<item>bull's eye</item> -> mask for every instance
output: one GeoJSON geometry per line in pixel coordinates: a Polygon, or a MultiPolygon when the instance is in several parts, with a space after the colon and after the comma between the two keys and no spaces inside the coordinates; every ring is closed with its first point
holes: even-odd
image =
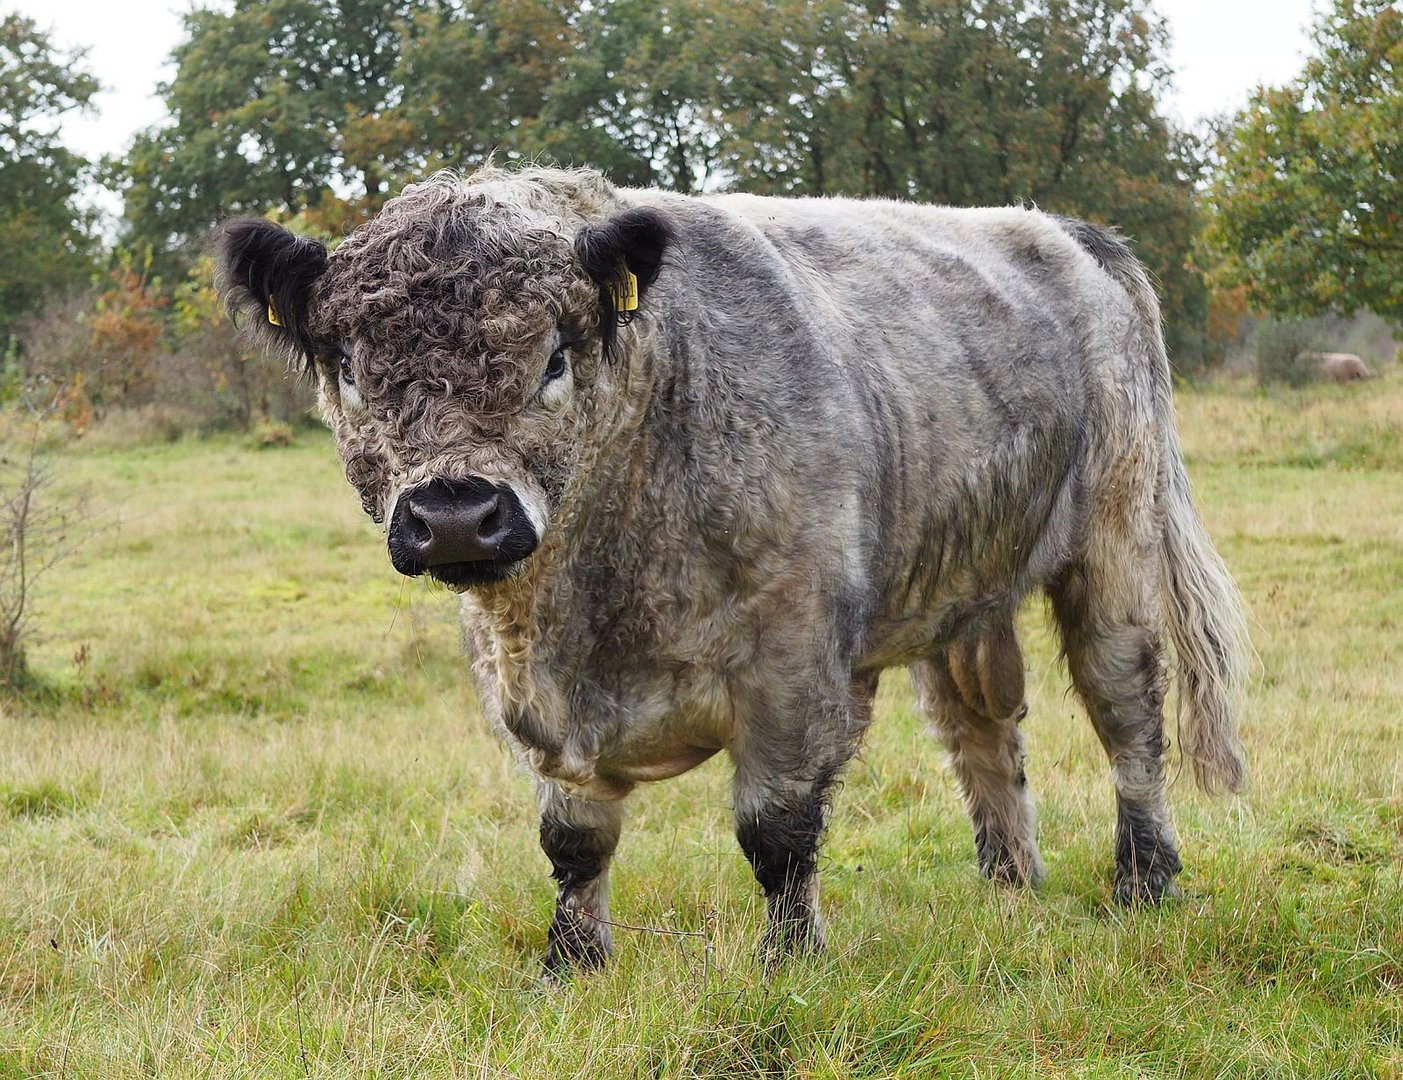
{"type": "Polygon", "coordinates": [[[567,355],[575,340],[563,326],[557,329],[554,343],[554,348],[548,359],[535,399],[541,406],[552,412],[560,410],[570,400],[574,381],[567,355]]]}
{"type": "Polygon", "coordinates": [[[356,383],[353,365],[348,353],[343,348],[339,354],[338,380],[339,384],[339,400],[343,409],[352,414],[359,414],[363,409],[363,402],[356,383]]]}
{"type": "Polygon", "coordinates": [[[562,344],[550,356],[543,378],[543,384],[548,383],[564,375],[566,368],[566,347],[562,344]]]}

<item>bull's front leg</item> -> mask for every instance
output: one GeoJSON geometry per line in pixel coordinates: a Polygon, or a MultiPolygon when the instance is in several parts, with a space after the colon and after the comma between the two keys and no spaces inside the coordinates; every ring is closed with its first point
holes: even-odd
{"type": "Polygon", "coordinates": [[[773,723],[754,724],[730,749],[735,764],[734,801],[737,838],[766,896],[767,924],[763,947],[764,960],[770,966],[788,953],[817,951],[826,945],[826,937],[818,900],[818,855],[827,817],[828,801],[838,772],[854,750],[865,712],[862,704],[846,699],[829,707],[806,708],[803,728],[788,729],[773,723]]]}
{"type": "Polygon", "coordinates": [[[818,901],[817,855],[824,826],[825,796],[814,784],[807,790],[792,791],[780,796],[759,795],[737,800],[736,825],[737,838],[765,894],[768,918],[762,953],[768,965],[789,953],[818,951],[827,943],[818,901]]]}
{"type": "Polygon", "coordinates": [[[540,839],[558,885],[555,913],[548,933],[548,945],[544,963],[547,979],[555,979],[574,970],[602,967],[613,949],[609,924],[609,865],[621,832],[623,815],[622,802],[599,802],[566,796],[553,782],[542,781],[537,785],[541,810],[540,839]]]}

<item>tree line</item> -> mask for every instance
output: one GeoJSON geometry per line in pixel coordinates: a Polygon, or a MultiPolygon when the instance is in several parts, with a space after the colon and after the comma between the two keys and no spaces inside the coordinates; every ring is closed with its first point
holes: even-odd
{"type": "Polygon", "coordinates": [[[86,163],[55,140],[53,118],[88,105],[97,87],[77,56],[61,54],[32,21],[8,15],[0,26],[0,239],[30,257],[0,264],[0,343],[11,338],[11,368],[56,331],[36,314],[61,302],[88,307],[58,378],[86,380],[79,396],[90,410],[148,393],[155,354],[219,347],[213,367],[185,381],[201,393],[235,393],[234,415],[268,410],[268,394],[218,328],[199,254],[210,229],[230,213],[271,213],[334,239],[356,225],[408,180],[440,168],[533,160],[598,166],[619,183],[689,191],[746,190],[769,194],[878,196],[962,205],[1025,203],[1122,228],[1160,282],[1172,357],[1182,372],[1202,371],[1219,349],[1215,297],[1289,314],[1366,309],[1403,317],[1398,182],[1403,122],[1403,31],[1397,6],[1384,0],[1337,0],[1315,27],[1315,56],[1290,86],[1263,91],[1207,140],[1175,128],[1165,117],[1168,28],[1149,0],[604,0],[585,5],[536,0],[236,0],[231,7],[191,10],[164,95],[170,115],[114,160],[86,163]],[[102,244],[76,196],[96,180],[120,191],[125,209],[116,246],[102,244]],[[101,282],[76,302],[73,290],[97,274],[101,282]]]}

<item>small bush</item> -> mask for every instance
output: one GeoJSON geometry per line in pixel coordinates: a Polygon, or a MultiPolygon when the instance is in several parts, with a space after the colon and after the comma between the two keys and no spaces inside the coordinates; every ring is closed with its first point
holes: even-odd
{"type": "Polygon", "coordinates": [[[312,407],[311,383],[288,372],[283,362],[245,344],[234,329],[212,284],[213,266],[206,260],[175,291],[163,291],[160,281],[148,281],[130,256],[122,258],[102,286],[55,299],[24,322],[14,343],[0,349],[0,401],[15,398],[20,389],[41,390],[52,403],[50,411],[75,435],[97,434],[96,442],[112,446],[149,444],[226,430],[249,431],[263,422],[297,425],[312,407]]]}
{"type": "Polygon", "coordinates": [[[290,446],[295,442],[296,432],[290,424],[265,418],[254,425],[250,433],[250,444],[256,449],[270,449],[290,446]]]}
{"type": "Polygon", "coordinates": [[[46,431],[50,430],[56,398],[38,406],[31,398],[26,415],[28,432],[10,422],[0,429],[0,548],[4,554],[0,558],[0,687],[18,691],[31,683],[25,648],[32,637],[36,587],[49,570],[69,556],[86,537],[87,507],[81,498],[56,494],[53,464],[44,449],[46,431]]]}
{"type": "Polygon", "coordinates": [[[1257,329],[1256,344],[1256,364],[1258,381],[1264,385],[1274,384],[1295,387],[1306,385],[1315,378],[1316,362],[1312,354],[1322,350],[1318,331],[1307,323],[1295,320],[1265,319],[1257,329]]]}

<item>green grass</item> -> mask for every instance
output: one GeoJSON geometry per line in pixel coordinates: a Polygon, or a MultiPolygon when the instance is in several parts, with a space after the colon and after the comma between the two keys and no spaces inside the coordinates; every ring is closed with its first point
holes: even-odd
{"type": "Polygon", "coordinates": [[[614,916],[630,924],[694,932],[680,937],[620,929],[617,964],[558,993],[536,981],[553,894],[536,840],[530,784],[481,724],[465,679],[452,597],[397,578],[321,434],[261,452],[234,438],[124,450],[74,448],[62,458],[68,483],[89,488],[108,527],[47,582],[31,664],[47,693],[5,708],[0,752],[0,1077],[926,1077],[1378,1077],[1403,1075],[1403,731],[1398,643],[1403,611],[1403,383],[1383,379],[1360,388],[1267,395],[1222,387],[1183,394],[1179,406],[1193,473],[1210,525],[1248,598],[1260,662],[1243,731],[1254,766],[1251,790],[1238,800],[1205,801],[1181,773],[1172,792],[1185,855],[1184,900],[1131,914],[1109,906],[1113,796],[1104,759],[1065,681],[1041,608],[1028,610],[1031,780],[1039,794],[1048,883],[1034,895],[993,888],[976,875],[969,831],[939,749],[924,733],[904,674],[884,680],[877,722],[835,805],[823,873],[832,948],[766,979],[754,960],[763,904],[730,834],[724,761],[638,792],[616,866],[614,916]]]}

